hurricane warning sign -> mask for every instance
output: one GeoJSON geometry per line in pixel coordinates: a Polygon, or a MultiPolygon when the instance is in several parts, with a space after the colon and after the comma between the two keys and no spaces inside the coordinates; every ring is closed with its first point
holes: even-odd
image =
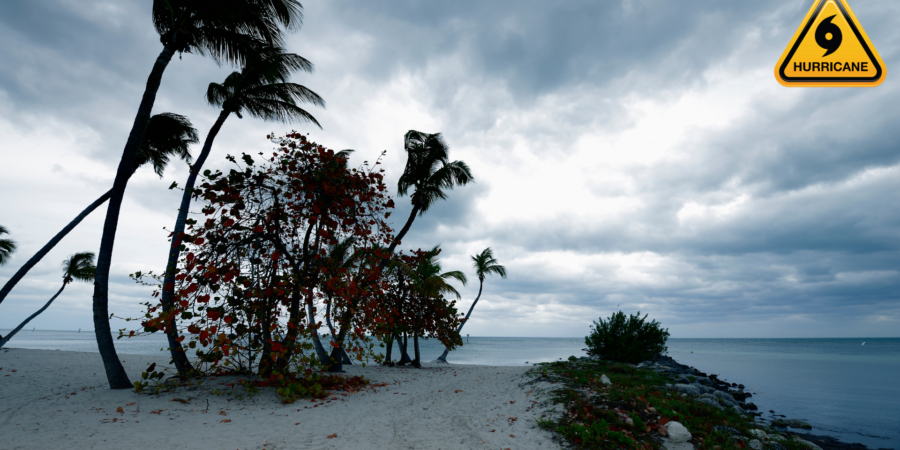
{"type": "Polygon", "coordinates": [[[790,87],[874,87],[882,83],[886,75],[886,69],[882,60],[845,0],[816,0],[812,6],[775,67],[775,77],[780,84],[790,87]]]}

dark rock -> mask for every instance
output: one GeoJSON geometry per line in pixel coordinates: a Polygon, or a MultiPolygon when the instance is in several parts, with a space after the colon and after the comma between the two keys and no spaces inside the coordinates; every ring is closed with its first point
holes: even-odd
{"type": "Polygon", "coordinates": [[[730,436],[741,436],[741,432],[733,427],[721,425],[717,425],[713,427],[714,430],[730,436]]]}
{"type": "Polygon", "coordinates": [[[797,428],[810,429],[812,428],[810,424],[804,421],[796,419],[788,419],[783,421],[788,427],[797,428]]]}
{"type": "Polygon", "coordinates": [[[777,442],[772,441],[767,444],[767,448],[771,449],[772,450],[787,450],[786,447],[781,444],[777,442]]]}
{"type": "Polygon", "coordinates": [[[743,408],[746,410],[754,411],[758,410],[758,408],[754,403],[750,402],[743,404],[743,408]]]}

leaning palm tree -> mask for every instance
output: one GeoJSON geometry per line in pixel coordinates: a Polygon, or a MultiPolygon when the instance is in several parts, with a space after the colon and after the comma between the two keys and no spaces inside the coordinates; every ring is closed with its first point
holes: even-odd
{"type": "Polygon", "coordinates": [[[62,293],[66,286],[76,280],[86,282],[94,280],[96,269],[93,263],[94,259],[94,253],[88,252],[80,252],[72,255],[62,263],[63,273],[63,284],[59,291],[41,308],[35,313],[31,315],[5,337],[0,337],[0,349],[18,332],[28,323],[48,308],[57,297],[62,293]]]}
{"type": "MultiPolygon", "coordinates": [[[[504,266],[498,264],[498,262],[493,256],[491,248],[486,248],[484,251],[477,255],[471,257],[477,275],[480,283],[478,294],[467,314],[458,327],[457,332],[460,332],[465,324],[469,320],[470,316],[482,293],[484,279],[488,275],[495,274],[504,279],[507,277],[506,271],[504,266]]],[[[450,350],[446,348],[437,361],[446,362],[446,358],[450,350]]]]}
{"type": "MultiPolygon", "coordinates": [[[[464,287],[467,283],[467,279],[464,273],[457,271],[453,271],[441,273],[442,269],[441,265],[437,258],[441,251],[438,245],[425,253],[425,258],[412,270],[407,267],[403,268],[411,283],[414,295],[426,298],[439,298],[447,294],[453,294],[459,300],[460,294],[447,280],[454,279],[460,282],[464,287]]],[[[417,328],[413,333],[414,341],[414,358],[412,362],[415,367],[421,368],[421,360],[418,340],[419,332],[417,328]]]]}
{"type": "Polygon", "coordinates": [[[284,40],[283,28],[297,28],[302,20],[302,5],[296,0],[153,0],[152,19],[164,47],[156,60],[147,81],[146,87],[118,166],[105,219],[98,258],[93,297],[93,312],[96,337],[110,387],[114,389],[127,389],[133,387],[116,353],[108,318],[108,281],[117,225],[124,194],[131,171],[146,130],[164,71],[175,53],[196,53],[210,56],[217,62],[243,64],[259,42],[280,46],[284,40]]]}
{"type": "MultiPolygon", "coordinates": [[[[449,150],[440,133],[428,134],[413,130],[405,134],[405,149],[408,154],[407,164],[398,182],[398,196],[405,196],[411,188],[415,190],[411,196],[413,208],[406,223],[390,245],[387,254],[391,255],[410,228],[416,216],[421,216],[438,200],[447,199],[446,190],[458,185],[462,186],[475,181],[468,166],[462,161],[449,162],[449,150]]],[[[389,263],[389,258],[384,258],[381,263],[382,269],[389,263]]]]}
{"type": "MultiPolygon", "coordinates": [[[[409,230],[417,215],[421,216],[438,200],[447,199],[444,189],[451,189],[458,185],[462,186],[475,181],[468,167],[463,161],[449,161],[449,150],[440,133],[428,134],[413,130],[405,134],[404,147],[408,155],[406,167],[398,182],[398,196],[404,196],[413,188],[411,196],[413,208],[406,223],[394,239],[387,250],[386,256],[380,260],[379,269],[384,270],[391,260],[390,256],[409,230]]],[[[350,315],[346,312],[339,321],[340,331],[334,340],[336,344],[330,358],[331,364],[327,366],[329,371],[341,372],[341,365],[334,363],[344,351],[342,345],[349,328],[350,315]]]]}
{"type": "MultiPolygon", "coordinates": [[[[297,104],[308,103],[324,107],[324,100],[316,93],[301,85],[287,81],[291,74],[299,70],[312,72],[312,64],[304,58],[275,47],[260,47],[256,55],[249,57],[243,71],[231,73],[222,84],[210,83],[206,96],[208,104],[222,108],[218,119],[209,131],[202,150],[193,164],[184,188],[184,192],[173,232],[173,243],[170,247],[161,302],[166,313],[171,309],[177,264],[180,253],[179,242],[184,231],[195,183],[201,169],[211,150],[214,141],[225,121],[232,113],[241,119],[243,112],[263,120],[286,122],[305,121],[321,127],[313,116],[297,104]]],[[[167,335],[173,360],[180,374],[185,375],[192,369],[180,344],[174,317],[170,317],[167,335]]]]}
{"type": "MultiPolygon", "coordinates": [[[[187,117],[172,113],[162,113],[151,117],[144,140],[134,163],[131,174],[135,173],[142,165],[151,164],[156,174],[162,178],[165,168],[171,157],[178,157],[190,164],[191,160],[189,145],[199,143],[198,134],[187,117]]],[[[105,193],[86,208],[33,256],[8,280],[0,291],[0,302],[1,304],[13,287],[69,233],[85,218],[110,198],[112,190],[105,193]]]]}
{"type": "MultiPolygon", "coordinates": [[[[0,239],[0,265],[5,264],[9,259],[11,255],[16,249],[16,244],[13,240],[9,239],[0,239]]],[[[7,229],[0,224],[0,235],[9,234],[7,229]]],[[[1,297],[0,301],[2,301],[1,297]]]]}

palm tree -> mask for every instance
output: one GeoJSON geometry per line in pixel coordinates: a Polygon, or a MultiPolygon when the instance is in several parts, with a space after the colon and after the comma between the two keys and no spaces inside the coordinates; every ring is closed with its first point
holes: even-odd
{"type": "MultiPolygon", "coordinates": [[[[14,252],[16,248],[16,244],[13,240],[9,239],[0,239],[0,265],[4,264],[9,261],[10,255],[14,252]]],[[[8,230],[0,224],[0,235],[9,234],[8,230]]],[[[1,297],[0,301],[2,301],[1,297]]]]}
{"type": "MultiPolygon", "coordinates": [[[[199,142],[198,134],[187,117],[172,113],[162,113],[151,117],[144,140],[140,148],[131,173],[135,173],[138,168],[146,164],[152,164],[155,173],[162,178],[165,167],[173,155],[191,163],[191,158],[189,146],[199,142]]],[[[102,195],[85,209],[22,266],[5,284],[0,291],[0,302],[1,304],[13,287],[69,233],[85,218],[110,198],[112,189],[102,195]]]]}
{"type": "Polygon", "coordinates": [[[88,252],[80,252],[72,255],[62,263],[63,273],[63,284],[59,291],[40,309],[26,319],[16,328],[4,337],[0,337],[0,349],[18,332],[28,323],[48,308],[51,304],[63,291],[68,284],[76,280],[86,282],[94,280],[96,269],[93,263],[94,259],[94,253],[88,252]]]}
{"type": "MultiPolygon", "coordinates": [[[[453,271],[442,273],[441,263],[436,259],[441,251],[438,245],[433,248],[426,252],[423,259],[415,269],[404,268],[406,273],[410,280],[413,292],[422,298],[433,299],[442,298],[444,294],[454,294],[458,300],[461,294],[452,286],[446,282],[451,278],[461,282],[464,287],[468,283],[465,274],[459,271],[453,271]]],[[[419,330],[416,326],[413,334],[414,340],[414,356],[413,365],[421,369],[421,360],[418,341],[419,330]]],[[[421,319],[421,312],[417,312],[418,318],[421,319]]]]}
{"type": "MultiPolygon", "coordinates": [[[[405,224],[388,248],[387,254],[379,263],[380,270],[384,270],[390,261],[390,257],[411,226],[417,215],[421,216],[438,200],[447,199],[444,189],[451,189],[458,185],[462,186],[475,181],[468,166],[462,161],[449,161],[449,148],[439,133],[431,134],[411,130],[405,134],[404,147],[408,155],[406,167],[398,182],[398,196],[405,196],[411,188],[415,190],[411,196],[413,208],[405,224]]],[[[343,351],[342,342],[350,328],[343,327],[336,338],[337,347],[332,348],[331,361],[335,361],[343,351]]],[[[338,372],[342,370],[340,364],[332,364],[328,366],[328,370],[338,372]]],[[[344,325],[349,322],[349,314],[345,313],[339,322],[344,325]]]]}
{"type": "MultiPolygon", "coordinates": [[[[195,182],[200,171],[211,150],[214,141],[226,119],[233,113],[242,119],[243,112],[260,119],[284,122],[308,121],[322,128],[311,114],[297,105],[302,102],[324,106],[324,100],[316,93],[301,85],[286,81],[292,73],[299,70],[312,72],[312,64],[298,55],[284,52],[281,48],[266,47],[259,48],[256,55],[249,57],[243,71],[231,73],[222,84],[210,83],[205,97],[210,105],[222,108],[217,120],[210,130],[195,164],[191,165],[191,171],[184,187],[184,192],[173,232],[173,243],[170,247],[161,301],[166,313],[171,309],[174,292],[175,273],[180,252],[180,241],[184,231],[195,182]]],[[[173,359],[180,374],[185,375],[192,369],[177,338],[178,334],[175,325],[175,317],[170,317],[167,335],[173,359]]]]}
{"type": "MultiPolygon", "coordinates": [[[[501,276],[504,280],[507,276],[506,271],[504,266],[498,264],[498,262],[493,256],[491,248],[486,248],[484,251],[477,255],[471,257],[477,275],[480,283],[478,295],[471,306],[466,316],[460,324],[458,328],[457,332],[461,332],[463,327],[468,320],[474,308],[481,296],[484,280],[487,275],[495,274],[501,276]]],[[[450,350],[446,348],[441,356],[436,360],[446,362],[446,358],[450,350]]]]}
{"type": "MultiPolygon", "coordinates": [[[[431,134],[411,130],[405,134],[405,149],[408,154],[406,167],[398,182],[398,196],[406,196],[410,188],[414,188],[411,198],[413,208],[406,223],[389,247],[388,255],[392,254],[396,247],[408,231],[417,215],[421,216],[438,200],[447,199],[444,189],[451,189],[457,185],[461,186],[475,181],[468,166],[462,161],[449,162],[449,148],[439,133],[431,134]]],[[[382,269],[388,264],[389,258],[384,258],[381,263],[382,269]]]]}
{"type": "Polygon", "coordinates": [[[260,42],[280,46],[284,39],[282,28],[298,28],[302,18],[302,5],[296,0],[153,0],[152,19],[164,47],[156,60],[147,81],[144,93],[118,166],[105,219],[98,258],[93,297],[93,313],[96,337],[110,387],[114,389],[128,389],[132,386],[116,353],[109,324],[108,311],[108,282],[116,229],[122,201],[132,167],[145,133],[164,71],[175,53],[196,53],[210,56],[217,62],[243,64],[260,42]]]}

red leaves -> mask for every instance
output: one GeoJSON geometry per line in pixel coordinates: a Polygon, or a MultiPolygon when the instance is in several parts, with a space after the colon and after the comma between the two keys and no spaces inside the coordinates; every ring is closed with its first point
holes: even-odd
{"type": "Polygon", "coordinates": [[[207,315],[211,320],[215,321],[219,319],[221,315],[219,311],[213,310],[211,309],[207,311],[207,315]]]}

